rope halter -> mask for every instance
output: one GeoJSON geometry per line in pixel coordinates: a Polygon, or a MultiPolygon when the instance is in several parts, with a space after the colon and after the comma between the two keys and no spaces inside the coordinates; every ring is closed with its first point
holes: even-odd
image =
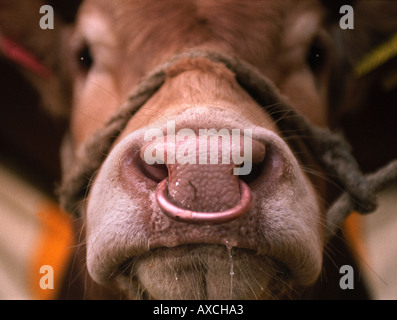
{"type": "Polygon", "coordinates": [[[361,172],[357,163],[351,153],[350,146],[342,136],[327,129],[318,127],[312,124],[283,99],[274,85],[255,68],[249,64],[241,60],[219,52],[204,51],[188,51],[176,55],[149,74],[137,85],[126,103],[120,107],[104,126],[88,139],[79,151],[75,164],[68,172],[64,172],[63,180],[59,189],[60,201],[63,208],[68,211],[82,215],[82,202],[89,190],[90,181],[102,164],[115,140],[124,129],[131,118],[157,91],[165,81],[168,70],[184,59],[207,59],[214,62],[223,64],[234,73],[237,81],[241,87],[247,91],[264,110],[272,109],[269,113],[282,131],[292,131],[299,134],[306,146],[328,175],[335,178],[335,182],[339,184],[344,192],[331,204],[326,215],[326,241],[332,237],[350,213],[354,211],[361,213],[373,212],[377,208],[376,193],[397,180],[397,159],[373,174],[365,175],[361,172]],[[276,107],[278,112],[274,112],[276,107]]]}

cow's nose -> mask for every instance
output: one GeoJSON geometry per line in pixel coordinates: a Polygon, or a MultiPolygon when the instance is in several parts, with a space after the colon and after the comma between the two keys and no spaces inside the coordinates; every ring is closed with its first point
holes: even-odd
{"type": "Polygon", "coordinates": [[[217,224],[227,222],[240,217],[248,212],[252,204],[252,194],[249,186],[239,178],[238,173],[248,174],[254,163],[262,162],[265,155],[265,148],[263,144],[256,141],[240,136],[236,139],[224,140],[220,137],[215,139],[198,137],[177,142],[170,140],[158,143],[154,142],[144,145],[141,152],[141,157],[145,162],[153,165],[153,161],[164,162],[168,171],[168,176],[164,177],[164,170],[159,170],[157,166],[153,166],[147,171],[153,173],[159,178],[164,178],[158,185],[156,192],[156,199],[161,210],[170,218],[188,223],[209,224],[217,224]]]}

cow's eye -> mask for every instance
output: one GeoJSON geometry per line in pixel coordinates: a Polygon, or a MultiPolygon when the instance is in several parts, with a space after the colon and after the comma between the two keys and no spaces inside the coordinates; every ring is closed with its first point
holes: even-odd
{"type": "Polygon", "coordinates": [[[78,52],[77,57],[76,57],[78,61],[79,67],[84,71],[89,71],[89,70],[92,66],[94,62],[91,52],[91,51],[88,45],[84,45],[78,52]]]}
{"type": "Polygon", "coordinates": [[[312,72],[316,74],[320,73],[323,69],[327,61],[327,52],[321,40],[322,39],[316,38],[312,43],[307,53],[306,61],[312,72]]]}

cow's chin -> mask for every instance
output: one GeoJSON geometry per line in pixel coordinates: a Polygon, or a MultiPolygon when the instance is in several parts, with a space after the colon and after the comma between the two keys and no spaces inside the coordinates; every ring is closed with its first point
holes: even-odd
{"type": "Polygon", "coordinates": [[[295,293],[291,285],[291,280],[286,267],[265,256],[261,256],[250,250],[232,248],[218,245],[186,245],[173,248],[160,248],[149,252],[139,257],[126,261],[120,268],[122,272],[116,281],[128,298],[133,299],[216,299],[277,299],[289,297],[295,293]]]}

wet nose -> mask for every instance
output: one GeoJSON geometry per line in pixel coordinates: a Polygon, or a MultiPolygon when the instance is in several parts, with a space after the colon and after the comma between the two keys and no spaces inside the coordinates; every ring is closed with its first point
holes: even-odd
{"type": "MultiPolygon", "coordinates": [[[[151,163],[164,163],[169,174],[158,184],[156,192],[156,200],[161,210],[172,219],[189,223],[204,224],[215,224],[224,223],[242,217],[250,210],[252,203],[252,194],[249,186],[239,178],[239,173],[249,170],[249,163],[255,163],[263,161],[265,154],[265,148],[263,144],[239,135],[237,139],[218,137],[216,139],[196,137],[177,142],[167,139],[163,142],[152,142],[143,146],[141,152],[141,158],[145,161],[151,163]],[[156,161],[147,157],[154,157],[156,161]]],[[[156,170],[154,165],[151,171],[156,170]]]]}

